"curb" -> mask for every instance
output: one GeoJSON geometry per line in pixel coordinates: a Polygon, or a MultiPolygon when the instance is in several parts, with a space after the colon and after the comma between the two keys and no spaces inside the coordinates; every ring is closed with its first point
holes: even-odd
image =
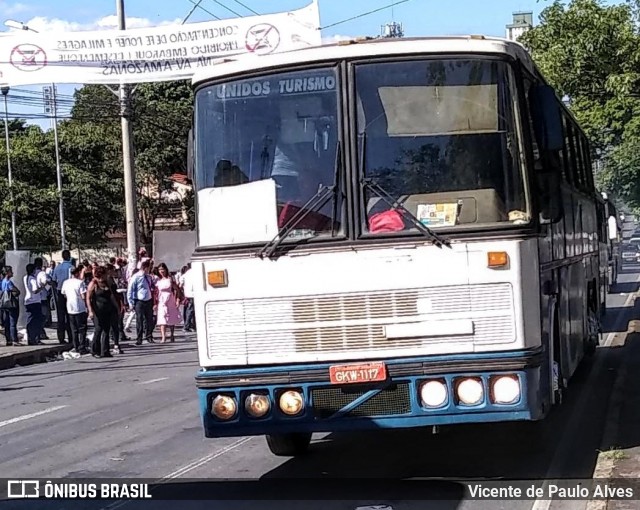
{"type": "MultiPolygon", "coordinates": [[[[618,369],[618,373],[614,382],[611,393],[611,398],[607,410],[607,418],[601,441],[601,446],[610,448],[614,445],[618,431],[620,418],[625,401],[623,394],[625,386],[628,377],[630,358],[624,357],[618,369]]],[[[596,460],[596,464],[592,478],[595,479],[608,480],[612,479],[616,465],[616,460],[606,457],[606,452],[600,451],[596,460]]],[[[638,319],[633,318],[629,320],[627,330],[624,334],[624,347],[628,346],[627,342],[629,338],[640,333],[640,324],[638,319]]],[[[605,499],[592,499],[587,502],[586,510],[607,510],[610,506],[611,500],[607,498],[605,499]]],[[[639,296],[639,292],[634,294],[634,302],[639,296]]]]}
{"type": "Polygon", "coordinates": [[[72,349],[72,344],[60,344],[24,352],[20,352],[0,357],[0,371],[18,366],[26,366],[39,363],[43,363],[47,361],[47,357],[61,353],[72,349]]]}

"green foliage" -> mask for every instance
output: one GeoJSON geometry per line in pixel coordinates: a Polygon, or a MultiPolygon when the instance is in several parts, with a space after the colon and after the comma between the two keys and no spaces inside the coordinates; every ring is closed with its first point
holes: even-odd
{"type": "Polygon", "coordinates": [[[136,178],[138,189],[139,218],[141,238],[144,244],[150,244],[157,217],[171,215],[178,205],[189,206],[180,200],[162,199],[163,195],[173,190],[173,182],[168,179],[173,173],[187,174],[187,148],[188,134],[191,127],[193,107],[193,97],[189,83],[184,81],[141,84],[136,91],[134,136],[136,147],[136,178]]]}
{"type": "Polygon", "coordinates": [[[639,1],[611,5],[597,0],[574,0],[568,3],[554,2],[540,14],[540,24],[526,33],[521,40],[530,51],[543,74],[560,95],[569,97],[571,109],[590,139],[595,155],[600,158],[604,166],[595,178],[600,188],[621,198],[632,207],[640,206],[640,191],[638,187],[640,172],[640,151],[637,147],[640,140],[640,121],[637,116],[640,111],[640,35],[637,28],[639,1]]]}
{"type": "MultiPolygon", "coordinates": [[[[122,143],[119,98],[105,86],[88,85],[75,92],[75,102],[70,119],[58,123],[60,157],[62,165],[67,240],[73,245],[99,244],[109,232],[124,229],[122,143]]],[[[138,210],[142,243],[148,244],[159,216],[184,207],[189,216],[188,226],[193,228],[193,194],[188,192],[184,200],[167,200],[164,192],[172,189],[173,184],[168,179],[173,173],[186,173],[187,140],[192,118],[192,95],[188,81],[138,85],[134,96],[133,115],[136,179],[138,187],[138,210]]],[[[11,120],[10,124],[11,154],[19,247],[42,248],[60,245],[60,237],[54,139],[52,129],[44,133],[39,127],[27,126],[23,120],[11,120]]],[[[11,207],[8,194],[6,150],[4,143],[0,148],[0,186],[7,192],[0,204],[0,252],[11,245],[10,221],[11,207]]]]}

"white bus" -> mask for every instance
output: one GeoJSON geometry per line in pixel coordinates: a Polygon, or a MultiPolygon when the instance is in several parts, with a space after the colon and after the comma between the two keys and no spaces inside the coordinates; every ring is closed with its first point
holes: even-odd
{"type": "Polygon", "coordinates": [[[205,437],[265,435],[272,453],[293,456],[308,449],[312,433],[541,419],[561,400],[562,392],[584,356],[596,349],[603,299],[599,247],[601,233],[588,144],[583,132],[518,43],[481,36],[437,38],[362,40],[252,58],[231,58],[195,76],[193,180],[197,197],[197,247],[191,263],[197,276],[195,299],[200,371],[196,377],[205,437]]]}

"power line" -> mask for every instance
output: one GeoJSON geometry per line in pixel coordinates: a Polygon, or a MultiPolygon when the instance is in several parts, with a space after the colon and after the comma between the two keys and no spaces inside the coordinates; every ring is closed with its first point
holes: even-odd
{"type": "Polygon", "coordinates": [[[195,3],[187,15],[186,15],[181,24],[184,25],[195,11],[200,5],[203,0],[198,0],[197,3],[195,3]]]}
{"type": "Polygon", "coordinates": [[[246,5],[238,0],[232,0],[236,3],[240,5],[251,12],[257,15],[260,15],[260,13],[259,13],[250,7],[246,5]]]}
{"type": "Polygon", "coordinates": [[[188,1],[195,5],[196,5],[196,7],[202,10],[214,18],[218,20],[221,20],[221,18],[217,16],[207,9],[201,5],[200,4],[201,2],[196,1],[198,0],[190,0],[188,1]]]}
{"type": "Polygon", "coordinates": [[[369,11],[347,19],[342,20],[320,28],[322,30],[332,27],[357,19],[361,18],[380,11],[385,10],[394,6],[411,1],[409,0],[401,0],[392,4],[373,10],[369,11]]]}
{"type": "Polygon", "coordinates": [[[243,17],[243,15],[237,12],[223,4],[220,1],[216,0],[211,0],[225,9],[239,17],[243,17]]]}

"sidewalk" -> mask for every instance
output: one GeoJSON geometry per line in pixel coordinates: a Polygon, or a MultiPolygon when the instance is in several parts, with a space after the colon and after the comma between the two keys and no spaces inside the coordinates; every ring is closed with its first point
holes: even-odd
{"type": "Polygon", "coordinates": [[[629,510],[638,508],[637,482],[640,478],[640,320],[636,319],[640,312],[640,296],[637,295],[633,306],[634,310],[625,335],[617,335],[610,348],[614,349],[621,360],[618,366],[617,375],[611,394],[606,423],[598,459],[593,478],[613,486],[626,480],[634,482],[634,500],[612,498],[589,501],[588,510],[629,510]]]}
{"type": "Polygon", "coordinates": [[[24,366],[39,363],[46,362],[48,358],[54,358],[55,356],[72,348],[72,344],[60,344],[57,339],[57,333],[55,328],[44,328],[50,340],[43,340],[43,345],[27,345],[24,340],[25,345],[19,346],[6,346],[4,335],[0,335],[0,370],[11,368],[17,366],[24,366]]]}
{"type": "MultiPolygon", "coordinates": [[[[632,321],[632,326],[635,332],[627,336],[624,348],[624,360],[620,368],[613,395],[616,400],[612,406],[610,419],[618,422],[617,428],[605,445],[609,446],[608,453],[612,461],[608,478],[615,479],[631,479],[635,481],[640,480],[640,321],[632,321]]],[[[639,507],[637,499],[634,501],[608,500],[606,510],[625,510],[639,507]]]]}

